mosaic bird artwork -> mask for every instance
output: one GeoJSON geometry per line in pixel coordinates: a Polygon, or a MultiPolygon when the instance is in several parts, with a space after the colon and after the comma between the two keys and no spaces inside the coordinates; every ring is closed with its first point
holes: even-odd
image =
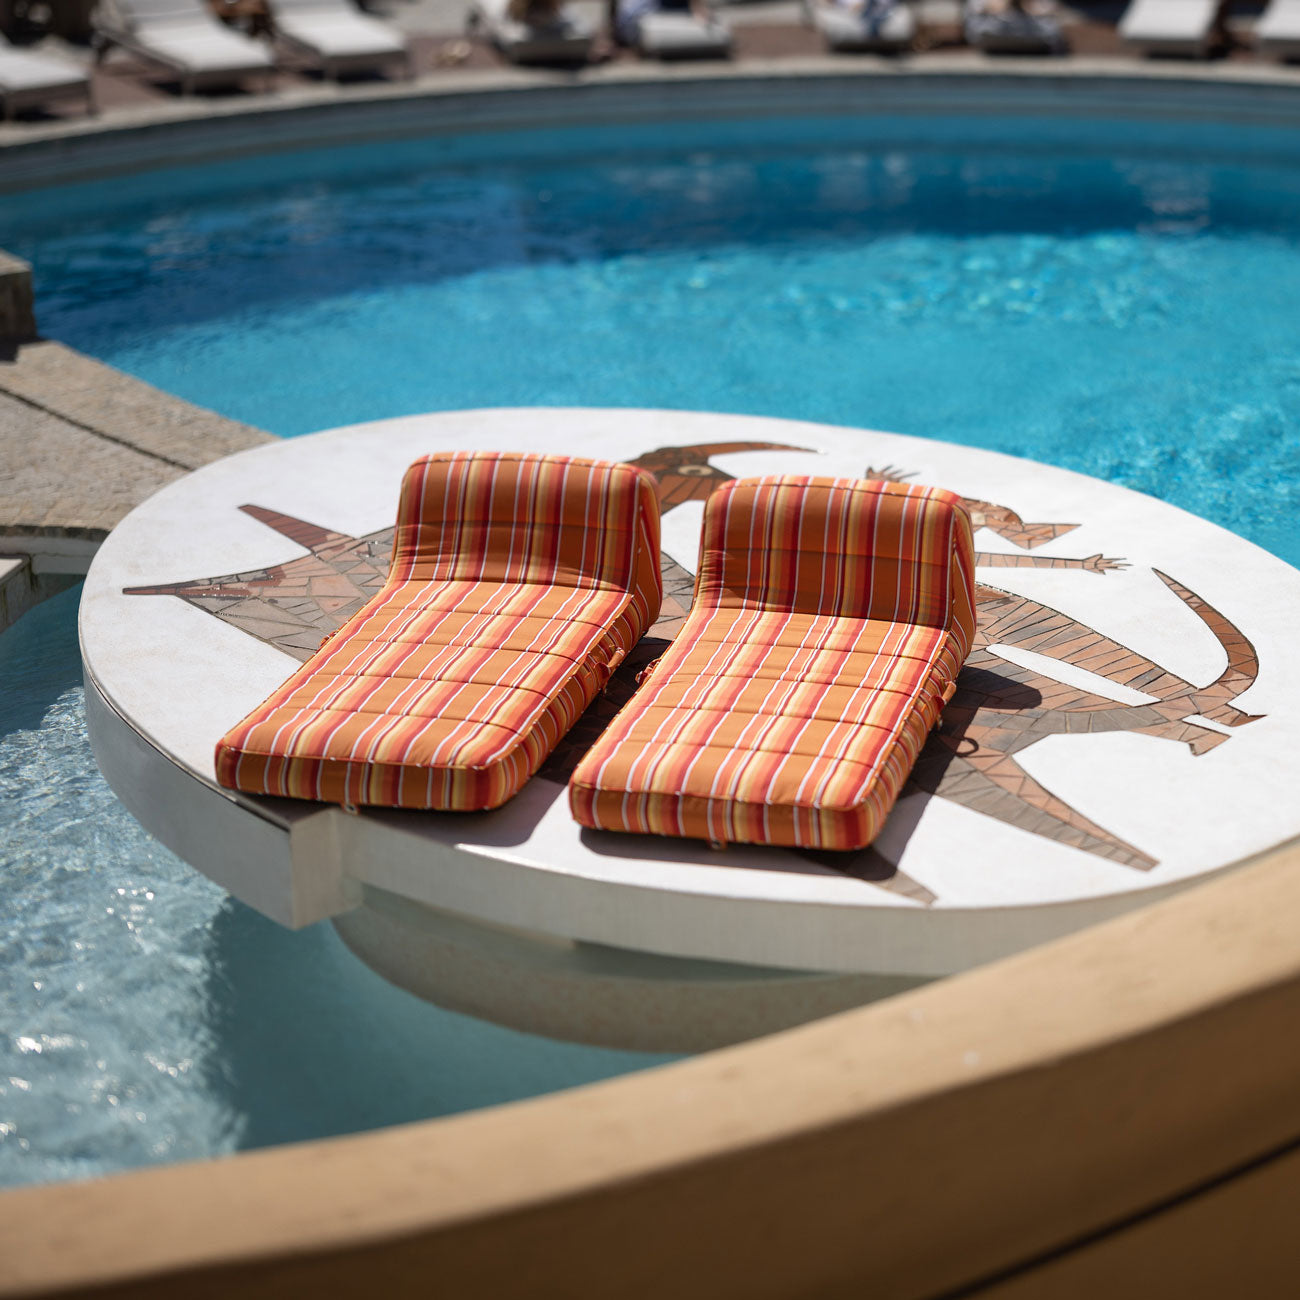
{"type": "MultiPolygon", "coordinates": [[[[1222,613],[1158,569],[1156,575],[1200,620],[1223,648],[1228,664],[1214,682],[1199,688],[1070,616],[1030,598],[978,581],[976,589],[978,623],[972,650],[958,678],[957,691],[913,770],[908,788],[938,795],[1014,826],[1142,871],[1156,865],[1155,858],[1092,822],[1041,785],[1022,768],[1014,756],[1049,735],[1129,731],[1185,743],[1196,756],[1229,739],[1197,718],[1231,728],[1257,720],[1231,703],[1255,682],[1260,667],[1252,644],[1222,613]],[[1084,671],[1097,689],[1071,684],[1052,672],[1052,661],[1084,671]],[[1038,668],[1015,663],[999,651],[1006,646],[1034,655],[1038,668]],[[1115,697],[1133,691],[1149,697],[1143,703],[1126,703],[1115,697]],[[1122,690],[1105,694],[1107,683],[1122,690]]],[[[1078,524],[1024,523],[1012,509],[979,500],[964,499],[976,530],[984,527],[1027,551],[1073,530],[1078,524]]],[[[1098,555],[1078,558],[976,551],[976,569],[1028,567],[1080,570],[1099,575],[1127,567],[1123,561],[1098,555]]],[[[864,477],[900,481],[910,476],[891,467],[865,469],[864,477]]]]}
{"type": "MultiPolygon", "coordinates": [[[[1199,755],[1229,739],[1223,730],[1256,720],[1233,703],[1258,677],[1258,658],[1248,638],[1217,610],[1174,579],[1157,571],[1168,591],[1193,613],[1223,649],[1228,664],[1215,681],[1198,687],[1059,610],[981,581],[977,586],[978,632],[954,696],[916,764],[907,789],[939,797],[1042,837],[1141,871],[1153,867],[1157,859],[1093,822],[1031,777],[1016,757],[1048,735],[1127,731],[1177,741],[1199,755]],[[1082,671],[1093,687],[1069,683],[1070,674],[1054,675],[1053,662],[1082,671]],[[1035,666],[1014,662],[999,651],[1010,646],[1035,666]]],[[[301,547],[307,553],[276,565],[215,577],[126,589],[126,594],[176,596],[303,662],[383,585],[394,539],[391,526],[357,538],[254,504],[239,508],[301,547]]],[[[573,766],[635,690],[637,674],[661,654],[681,627],[691,603],[694,576],[673,558],[663,555],[664,599],[659,619],[537,773],[542,779],[565,783],[573,766]]],[[[1010,507],[972,499],[964,501],[977,531],[984,527],[1019,549],[1015,552],[976,552],[976,570],[1022,567],[1067,569],[1100,576],[1127,566],[1101,554],[1080,558],[1034,554],[1035,549],[1077,528],[1076,523],[1026,522],[1010,507]]],[[[777,443],[735,442],[659,448],[630,461],[655,476],[662,512],[706,497],[732,476],[710,463],[713,456],[758,451],[804,451],[777,443]]],[[[871,847],[854,854],[803,852],[808,861],[930,904],[936,896],[871,847]]],[[[910,475],[890,466],[866,469],[864,477],[901,481],[910,475]]]]}

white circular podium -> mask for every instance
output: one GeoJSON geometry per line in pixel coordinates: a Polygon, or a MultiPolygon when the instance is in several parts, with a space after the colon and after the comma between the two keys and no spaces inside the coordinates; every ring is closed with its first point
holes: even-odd
{"type": "Polygon", "coordinates": [[[1161,897],[1300,833],[1300,762],[1291,739],[1300,723],[1300,572],[1230,533],[1156,500],[1063,470],[942,442],[780,420],[668,411],[523,408],[443,413],[383,421],[266,445],[212,464],[169,486],[131,513],[105,541],[87,578],[80,621],[91,738],[102,772],[138,819],[176,852],[242,900],[289,926],[331,919],[353,951],[382,974],[432,1000],[538,1033],[646,1050],[692,1050],[765,1033],[1009,953],[1161,897]],[[577,757],[632,690],[635,673],[674,634],[689,603],[704,497],[725,479],[773,472],[905,477],[960,492],[977,526],[980,634],[948,711],[876,844],[858,854],[810,853],[585,831],[570,819],[564,782],[577,757]],[[534,779],[503,809],[481,814],[362,811],[239,795],[214,784],[213,745],[376,590],[385,573],[402,471],[418,454],[449,448],[559,452],[639,462],[658,478],[663,516],[665,603],[659,624],[534,779]]]}

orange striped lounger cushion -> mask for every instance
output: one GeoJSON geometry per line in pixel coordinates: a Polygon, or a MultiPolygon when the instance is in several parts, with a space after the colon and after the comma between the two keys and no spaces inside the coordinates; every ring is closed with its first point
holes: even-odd
{"type": "Polygon", "coordinates": [[[574,817],[587,827],[728,841],[846,850],[863,847],[875,837],[950,693],[975,631],[971,523],[957,496],[941,489],[852,479],[771,477],[731,481],[707,502],[692,611],[673,645],[574,772],[569,790],[574,817]]]}
{"type": "Polygon", "coordinates": [[[216,767],[221,784],[245,791],[334,802],[434,809],[475,810],[497,807],[515,794],[608,680],[610,674],[657,616],[660,600],[658,510],[652,479],[631,466],[572,458],[490,453],[439,453],[412,464],[403,480],[391,568],[385,586],[284,685],[217,744],[216,767]]]}

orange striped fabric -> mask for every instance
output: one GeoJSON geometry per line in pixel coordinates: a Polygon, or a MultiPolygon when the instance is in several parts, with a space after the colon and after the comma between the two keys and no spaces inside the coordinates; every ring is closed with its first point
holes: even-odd
{"type": "Polygon", "coordinates": [[[386,585],[285,684],[217,744],[216,771],[221,784],[244,791],[360,805],[466,810],[496,808],[516,793],[599,691],[659,612],[659,516],[652,478],[628,465],[563,457],[489,453],[438,453],[415,462],[404,476],[391,566],[386,585]]]}
{"type": "Polygon", "coordinates": [[[707,501],[693,608],[674,644],[575,770],[569,788],[574,817],[587,827],[708,839],[831,849],[863,848],[877,834],[947,698],[975,633],[971,523],[957,496],[941,489],[882,482],[788,476],[734,480],[707,501]]]}

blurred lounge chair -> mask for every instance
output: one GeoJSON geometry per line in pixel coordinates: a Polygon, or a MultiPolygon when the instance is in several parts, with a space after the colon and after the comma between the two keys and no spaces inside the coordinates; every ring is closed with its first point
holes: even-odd
{"type": "Polygon", "coordinates": [[[699,0],[616,0],[612,17],[615,39],[621,44],[635,48],[644,55],[663,59],[730,56],[732,37],[729,28],[699,0]]]}
{"type": "Polygon", "coordinates": [[[1068,43],[1058,16],[1049,0],[968,0],[964,10],[963,29],[966,42],[973,47],[993,54],[1060,54],[1068,51],[1068,43]]]}
{"type": "Polygon", "coordinates": [[[566,4],[552,0],[472,0],[466,19],[470,36],[483,34],[502,56],[512,63],[576,65],[588,61],[595,34],[590,24],[572,12],[566,4]]]}
{"type": "Polygon", "coordinates": [[[1132,0],[1118,24],[1118,34],[1124,42],[1146,54],[1188,55],[1203,58],[1208,52],[1214,31],[1218,0],[1132,0]]]}
{"type": "Polygon", "coordinates": [[[1283,59],[1300,58],[1300,0],[1271,0],[1255,27],[1256,47],[1259,53],[1283,59]]]}
{"type": "Polygon", "coordinates": [[[95,111],[89,77],[81,67],[43,54],[15,48],[0,34],[0,118],[8,119],[24,109],[71,97],[84,97],[89,114],[95,111]]]}
{"type": "Polygon", "coordinates": [[[413,76],[414,68],[408,41],[404,35],[386,23],[358,12],[348,0],[273,0],[273,30],[275,42],[297,57],[305,58],[335,80],[344,73],[376,71],[394,63],[400,63],[407,76],[413,76]]]}
{"type": "Polygon", "coordinates": [[[805,16],[820,33],[831,51],[867,51],[896,52],[909,48],[916,37],[917,26],[914,12],[906,0],[805,0],[805,16]]]}
{"type": "Polygon", "coordinates": [[[158,64],[178,76],[183,94],[211,85],[229,85],[257,72],[269,76],[273,70],[272,58],[263,44],[228,28],[215,18],[199,0],[112,0],[111,9],[101,5],[95,18],[97,56],[101,59],[115,45],[146,61],[158,64]]]}

